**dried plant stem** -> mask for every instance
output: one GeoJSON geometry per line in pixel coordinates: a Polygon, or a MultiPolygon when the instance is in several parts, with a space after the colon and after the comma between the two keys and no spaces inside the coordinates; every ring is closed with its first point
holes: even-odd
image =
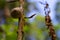
{"type": "Polygon", "coordinates": [[[21,12],[18,24],[18,31],[17,36],[17,40],[23,40],[23,36],[24,34],[23,30],[24,24],[24,14],[23,10],[24,12],[23,6],[24,0],[19,0],[21,8],[22,8],[21,11],[21,12]]]}
{"type": "Polygon", "coordinates": [[[55,31],[51,22],[50,16],[48,15],[49,16],[45,16],[46,27],[47,26],[49,30],[49,35],[50,35],[52,39],[50,40],[56,40],[56,36],[55,31]]]}
{"type": "Polygon", "coordinates": [[[45,22],[47,27],[49,31],[49,35],[51,36],[51,40],[56,40],[56,36],[55,31],[51,22],[51,20],[50,15],[49,17],[50,11],[49,4],[48,3],[44,4],[47,6],[44,7],[45,15],[46,15],[45,18],[45,22]],[[47,9],[48,9],[48,10],[47,11],[47,9]]]}

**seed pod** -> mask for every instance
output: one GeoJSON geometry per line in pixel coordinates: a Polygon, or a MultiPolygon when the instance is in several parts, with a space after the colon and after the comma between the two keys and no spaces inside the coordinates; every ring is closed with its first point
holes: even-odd
{"type": "Polygon", "coordinates": [[[11,12],[11,16],[14,18],[19,18],[21,13],[21,8],[17,7],[15,8],[13,8],[11,12]]]}
{"type": "Polygon", "coordinates": [[[45,22],[46,26],[49,26],[53,24],[51,23],[49,23],[45,22]]]}
{"type": "Polygon", "coordinates": [[[45,16],[45,21],[49,23],[51,22],[51,20],[49,16],[45,16]]]}
{"type": "Polygon", "coordinates": [[[50,20],[50,17],[49,16],[45,16],[46,19],[44,20],[50,20]]]}

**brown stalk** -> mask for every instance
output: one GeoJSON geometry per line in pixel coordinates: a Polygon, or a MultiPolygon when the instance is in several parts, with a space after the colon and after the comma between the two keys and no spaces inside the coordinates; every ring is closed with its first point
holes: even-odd
{"type": "MultiPolygon", "coordinates": [[[[49,14],[45,16],[45,21],[46,25],[49,30],[49,35],[51,36],[51,40],[56,40],[56,36],[55,31],[51,22],[51,19],[49,15],[50,11],[50,10],[46,12],[48,13],[44,12],[46,13],[44,14],[49,14]]],[[[47,3],[45,9],[46,7],[45,11],[47,8],[50,8],[48,7],[49,5],[47,3]]]]}
{"type": "Polygon", "coordinates": [[[24,12],[22,11],[24,11],[23,7],[24,3],[24,0],[19,0],[20,5],[22,8],[20,12],[21,12],[20,15],[18,25],[18,29],[17,40],[23,40],[23,36],[24,34],[23,30],[24,24],[24,12]]]}
{"type": "Polygon", "coordinates": [[[52,39],[50,40],[56,40],[56,36],[55,31],[51,22],[50,16],[46,16],[45,18],[46,26],[48,27],[49,31],[49,35],[50,35],[52,39]]]}

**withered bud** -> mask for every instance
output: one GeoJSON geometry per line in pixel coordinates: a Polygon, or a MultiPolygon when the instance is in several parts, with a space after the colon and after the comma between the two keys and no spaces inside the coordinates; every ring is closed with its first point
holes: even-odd
{"type": "Polygon", "coordinates": [[[46,20],[50,20],[50,16],[45,16],[46,20]]]}
{"type": "Polygon", "coordinates": [[[19,18],[21,14],[22,9],[19,7],[15,7],[17,8],[13,8],[11,12],[11,16],[14,18],[19,18]]]}
{"type": "Polygon", "coordinates": [[[49,23],[45,22],[46,24],[46,26],[49,26],[53,24],[51,23],[49,23]]]}

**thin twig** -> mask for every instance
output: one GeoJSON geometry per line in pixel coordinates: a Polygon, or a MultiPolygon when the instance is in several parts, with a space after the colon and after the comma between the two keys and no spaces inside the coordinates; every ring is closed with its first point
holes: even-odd
{"type": "Polygon", "coordinates": [[[35,16],[37,14],[33,14],[33,15],[29,17],[25,17],[25,18],[29,19],[35,16]]]}

